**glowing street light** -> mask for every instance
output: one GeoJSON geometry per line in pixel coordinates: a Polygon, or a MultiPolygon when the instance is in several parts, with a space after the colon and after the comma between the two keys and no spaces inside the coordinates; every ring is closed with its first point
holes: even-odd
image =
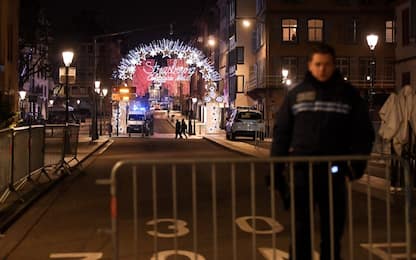
{"type": "Polygon", "coordinates": [[[19,94],[20,100],[24,100],[26,96],[26,91],[22,90],[23,91],[19,91],[19,94]]]}
{"type": "Polygon", "coordinates": [[[378,42],[378,35],[372,34],[370,34],[366,36],[367,43],[371,51],[374,51],[376,46],[378,42]]]}
{"type": "Polygon", "coordinates": [[[217,46],[216,45],[216,41],[215,38],[211,38],[213,37],[209,38],[207,42],[208,46],[213,47],[217,46]]]}
{"type": "Polygon", "coordinates": [[[64,51],[63,53],[62,51],[63,61],[65,65],[65,94],[66,100],[65,105],[66,109],[65,118],[66,123],[68,123],[69,119],[69,99],[68,80],[68,76],[69,68],[72,62],[74,54],[72,51],[64,51]]]}
{"type": "Polygon", "coordinates": [[[24,113],[23,109],[24,111],[23,103],[27,93],[26,91],[22,90],[23,91],[19,91],[20,107],[20,114],[22,119],[24,117],[24,113]]]}
{"type": "Polygon", "coordinates": [[[373,102],[374,89],[375,77],[375,68],[376,64],[375,53],[375,48],[378,42],[378,35],[374,34],[368,34],[366,38],[368,46],[370,50],[371,54],[371,60],[370,64],[371,68],[371,79],[370,77],[371,83],[370,88],[368,96],[369,108],[370,112],[372,110],[373,102]]]}
{"type": "Polygon", "coordinates": [[[245,18],[242,22],[242,25],[246,28],[247,28],[251,26],[251,24],[250,20],[246,19],[245,18]]]}
{"type": "Polygon", "coordinates": [[[282,69],[282,71],[281,71],[283,79],[286,79],[288,76],[289,71],[286,69],[282,69]]]}

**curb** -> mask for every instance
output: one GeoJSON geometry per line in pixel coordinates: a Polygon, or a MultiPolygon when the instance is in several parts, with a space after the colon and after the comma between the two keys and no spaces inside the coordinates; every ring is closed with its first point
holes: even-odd
{"type": "MultiPolygon", "coordinates": [[[[378,199],[382,200],[386,200],[387,196],[385,188],[385,179],[373,176],[371,176],[372,181],[370,182],[375,182],[379,184],[377,185],[372,185],[371,188],[373,192],[371,193],[372,197],[378,199]]],[[[213,138],[208,137],[204,136],[203,139],[207,140],[217,145],[241,154],[244,155],[248,155],[253,157],[257,157],[258,156],[251,154],[253,153],[242,150],[238,150],[234,147],[221,142],[218,142],[213,138]]],[[[365,174],[362,178],[353,182],[352,183],[352,188],[356,191],[366,194],[367,192],[367,174],[365,174]]],[[[392,205],[395,201],[395,200],[391,198],[391,203],[392,205]]],[[[374,163],[375,165],[380,166],[380,164],[376,163],[374,163]]]]}
{"type": "Polygon", "coordinates": [[[206,140],[207,140],[214,144],[223,148],[225,148],[234,152],[236,152],[242,155],[256,157],[252,154],[244,151],[234,149],[229,146],[223,144],[218,142],[213,139],[206,136],[203,136],[203,139],[206,140]]]}
{"type": "MultiPolygon", "coordinates": [[[[259,158],[263,158],[266,156],[258,156],[254,154],[251,152],[246,151],[243,149],[239,149],[233,145],[227,144],[228,143],[218,142],[214,139],[216,138],[211,138],[208,136],[203,136],[203,139],[207,140],[220,146],[233,151],[239,153],[243,155],[246,155],[259,158]]],[[[266,148],[262,148],[260,149],[264,149],[266,148]]],[[[254,149],[256,149],[255,147],[254,149]]]]}

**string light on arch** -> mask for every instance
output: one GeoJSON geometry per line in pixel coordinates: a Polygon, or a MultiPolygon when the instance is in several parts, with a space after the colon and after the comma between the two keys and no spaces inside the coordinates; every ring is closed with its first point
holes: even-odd
{"type": "Polygon", "coordinates": [[[129,52],[121,61],[116,72],[115,72],[113,76],[122,80],[132,79],[137,65],[141,65],[148,57],[154,57],[160,55],[163,57],[170,57],[175,56],[179,59],[184,59],[189,66],[198,67],[202,74],[203,80],[212,82],[221,80],[221,76],[215,69],[212,62],[203,53],[203,52],[196,48],[185,44],[177,39],[176,41],[165,39],[154,41],[148,45],[140,45],[129,52]]]}

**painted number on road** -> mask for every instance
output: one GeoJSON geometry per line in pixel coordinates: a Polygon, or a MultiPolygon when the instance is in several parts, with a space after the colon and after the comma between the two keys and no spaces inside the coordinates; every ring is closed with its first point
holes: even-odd
{"type": "MultiPolygon", "coordinates": [[[[368,244],[360,244],[363,248],[367,249],[370,253],[379,257],[384,260],[391,259],[395,260],[402,259],[407,259],[407,257],[406,253],[404,253],[406,250],[406,243],[373,243],[372,245],[368,244]],[[389,247],[393,249],[394,248],[399,249],[397,248],[402,248],[403,253],[393,253],[391,254],[391,258],[389,257],[388,250],[389,247]]],[[[416,254],[412,253],[411,259],[416,259],[416,254]]],[[[397,250],[393,250],[395,251],[397,252],[397,250]]]]}
{"type": "Polygon", "coordinates": [[[162,251],[157,253],[157,259],[155,253],[152,257],[151,260],[157,260],[155,259],[162,260],[167,260],[168,258],[168,257],[176,255],[184,256],[191,260],[206,260],[204,259],[206,258],[201,255],[190,251],[180,250],[174,251],[176,250],[165,250],[167,251],[162,251]]]}
{"type": "MultiPolygon", "coordinates": [[[[278,249],[272,248],[258,248],[259,251],[263,256],[266,260],[288,260],[289,258],[289,254],[286,252],[278,249]],[[274,253],[274,257],[273,259],[273,255],[274,253]]],[[[314,260],[319,260],[320,256],[319,257],[319,253],[315,252],[314,253],[314,260]]]]}
{"type": "Polygon", "coordinates": [[[102,258],[103,257],[103,253],[99,252],[85,252],[81,253],[51,253],[49,257],[53,259],[60,258],[76,258],[82,260],[97,260],[102,258]]]}
{"type": "Polygon", "coordinates": [[[243,216],[245,217],[240,217],[235,220],[240,229],[248,233],[263,234],[263,235],[268,234],[278,233],[282,232],[284,228],[280,223],[273,219],[268,217],[257,216],[251,217],[253,216],[243,216]],[[271,229],[267,230],[254,230],[248,220],[254,220],[261,220],[268,224],[269,225],[271,229]]]}
{"type": "Polygon", "coordinates": [[[163,238],[172,238],[177,237],[184,236],[189,233],[189,229],[186,227],[188,223],[182,220],[177,220],[175,226],[175,220],[173,219],[165,218],[167,219],[162,219],[152,220],[147,222],[146,225],[154,225],[163,222],[173,223],[170,225],[168,225],[168,229],[173,230],[173,233],[165,233],[157,232],[153,230],[151,231],[146,231],[149,235],[158,237],[163,238]]]}

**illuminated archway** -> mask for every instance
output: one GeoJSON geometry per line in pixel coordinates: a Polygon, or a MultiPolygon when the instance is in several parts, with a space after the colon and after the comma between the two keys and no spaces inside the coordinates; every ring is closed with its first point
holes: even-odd
{"type": "Polygon", "coordinates": [[[207,105],[208,114],[208,118],[206,131],[212,133],[219,130],[219,116],[218,107],[223,103],[224,99],[221,95],[218,95],[216,82],[220,80],[221,76],[215,69],[211,60],[204,55],[202,51],[192,46],[190,46],[178,40],[175,41],[166,39],[162,39],[151,43],[147,45],[140,45],[130,51],[121,61],[115,76],[122,80],[132,80],[138,67],[143,66],[152,67],[151,71],[149,74],[153,83],[162,84],[167,79],[172,80],[165,74],[170,72],[162,69],[147,61],[157,57],[168,58],[175,58],[183,61],[183,64],[186,64],[186,69],[182,67],[176,69],[180,77],[173,80],[181,80],[188,81],[197,69],[206,83],[206,94],[203,100],[207,105]]]}
{"type": "Polygon", "coordinates": [[[143,65],[146,60],[150,58],[154,58],[159,55],[163,58],[170,58],[174,57],[181,60],[184,60],[189,69],[186,71],[187,75],[182,75],[191,77],[196,69],[201,73],[203,79],[207,82],[215,82],[221,79],[220,74],[215,69],[212,61],[205,56],[202,51],[194,47],[185,44],[178,40],[174,41],[172,40],[164,39],[162,40],[155,41],[147,45],[141,45],[129,51],[125,58],[122,59],[118,67],[117,77],[122,80],[132,79],[137,67],[143,65]]]}

